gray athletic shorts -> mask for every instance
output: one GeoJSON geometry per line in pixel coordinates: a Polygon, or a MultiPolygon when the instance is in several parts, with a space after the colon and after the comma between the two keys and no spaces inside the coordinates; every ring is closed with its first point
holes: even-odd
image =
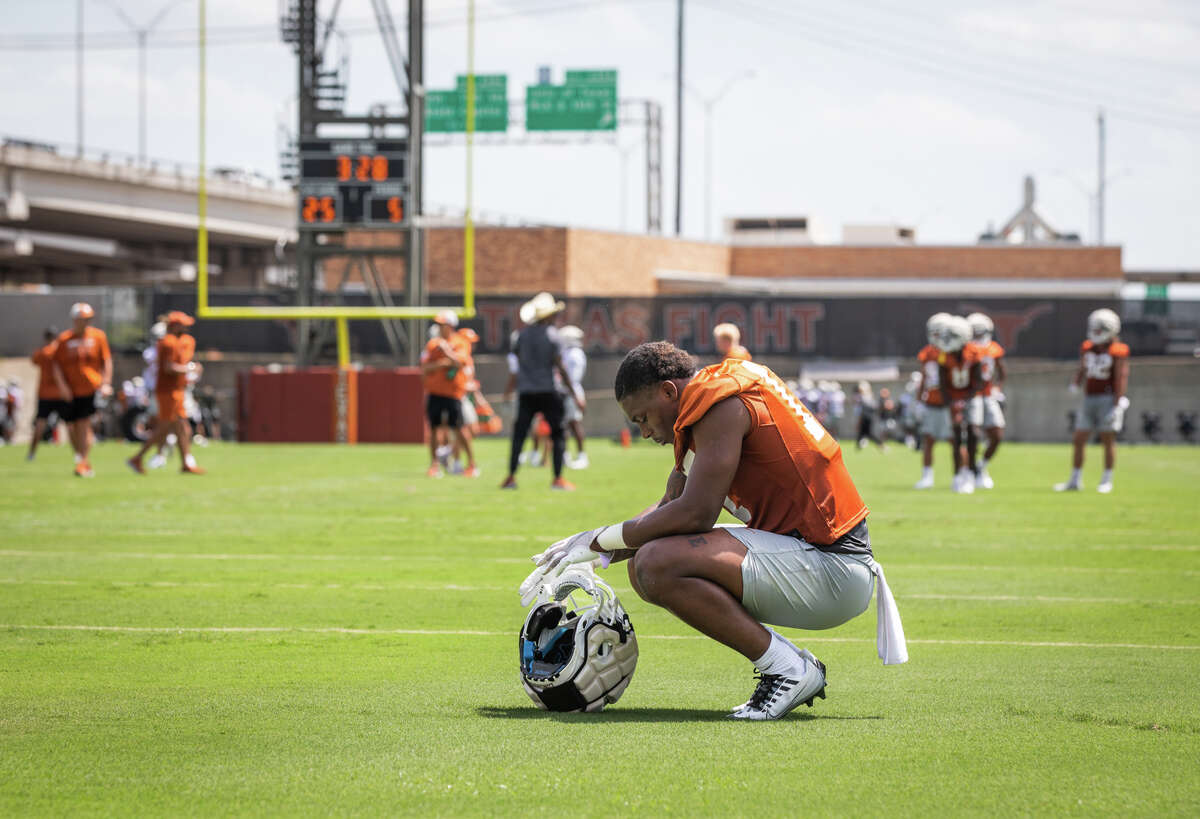
{"type": "Polygon", "coordinates": [[[1115,397],[1109,394],[1085,395],[1076,413],[1076,429],[1084,431],[1112,432],[1119,433],[1123,426],[1124,410],[1117,407],[1115,397]]]}
{"type": "Polygon", "coordinates": [[[971,400],[968,406],[968,421],[972,426],[987,428],[1005,428],[1005,418],[999,401],[991,396],[976,395],[971,400]]]}
{"type": "Polygon", "coordinates": [[[951,436],[951,419],[949,407],[935,407],[926,405],[920,421],[919,432],[922,437],[928,436],[936,440],[949,440],[951,436]]]}
{"type": "Polygon", "coordinates": [[[865,612],[871,600],[874,582],[871,557],[867,554],[844,554],[825,552],[799,538],[738,526],[724,527],[747,548],[747,554],[742,563],[743,594],[742,603],[750,614],[761,622],[771,625],[812,630],[834,628],[865,612]]]}
{"type": "Polygon", "coordinates": [[[564,412],[563,416],[564,424],[576,421],[583,421],[583,413],[578,406],[572,396],[564,394],[563,398],[564,412]]]}
{"type": "Polygon", "coordinates": [[[463,425],[473,425],[478,423],[478,416],[474,404],[466,397],[461,400],[461,417],[463,425]]]}

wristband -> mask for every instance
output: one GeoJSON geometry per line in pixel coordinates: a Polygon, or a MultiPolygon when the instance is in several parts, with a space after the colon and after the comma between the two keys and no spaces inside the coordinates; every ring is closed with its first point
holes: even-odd
{"type": "Polygon", "coordinates": [[[626,547],[623,537],[623,528],[624,522],[605,527],[596,537],[596,543],[603,549],[609,552],[626,547]]]}
{"type": "Polygon", "coordinates": [[[1119,409],[1123,410],[1127,409],[1130,403],[1127,396],[1122,396],[1116,400],[1116,405],[1119,409]]]}

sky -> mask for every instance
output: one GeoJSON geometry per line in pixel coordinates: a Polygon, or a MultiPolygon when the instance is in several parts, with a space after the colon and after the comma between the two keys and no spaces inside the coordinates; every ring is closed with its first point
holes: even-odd
{"type": "MultiPolygon", "coordinates": [[[[1200,270],[1200,6],[1190,0],[1016,0],[1003,4],[973,0],[686,0],[683,235],[720,238],[724,218],[736,216],[808,216],[818,241],[839,242],[843,224],[893,223],[914,228],[922,244],[971,244],[989,225],[1000,226],[1021,206],[1023,177],[1035,177],[1039,211],[1054,228],[1096,242],[1097,111],[1104,108],[1108,135],[1104,243],[1123,245],[1126,270],[1200,270]],[[711,180],[706,173],[706,133],[711,133],[711,180]],[[708,110],[702,101],[726,91],[708,110]]],[[[653,99],[663,104],[663,223],[668,233],[674,228],[674,137],[675,0],[477,0],[475,71],[508,74],[510,99],[522,99],[539,66],[550,66],[558,83],[567,69],[617,69],[621,99],[653,99]]],[[[147,41],[147,154],[153,158],[195,165],[198,139],[197,0],[84,0],[84,143],[90,151],[137,152],[139,51],[119,8],[138,27],[163,14],[147,41]]],[[[483,217],[615,230],[645,229],[644,132],[635,123],[587,144],[477,146],[475,155],[474,206],[483,217]]],[[[208,165],[246,168],[276,178],[281,140],[295,120],[296,58],[277,36],[280,0],[208,0],[208,165]]],[[[77,134],[75,33],[77,0],[0,0],[0,135],[74,146],[77,134]]],[[[358,113],[377,101],[398,105],[398,90],[373,21],[370,0],[342,0],[338,17],[349,57],[348,110],[358,113]]],[[[429,88],[451,88],[467,62],[466,0],[427,0],[426,77],[429,88]]],[[[465,152],[460,143],[427,149],[426,211],[461,212],[466,198],[465,152]]],[[[389,0],[404,49],[407,3],[389,0]]],[[[324,15],[334,0],[319,0],[324,15]]]]}

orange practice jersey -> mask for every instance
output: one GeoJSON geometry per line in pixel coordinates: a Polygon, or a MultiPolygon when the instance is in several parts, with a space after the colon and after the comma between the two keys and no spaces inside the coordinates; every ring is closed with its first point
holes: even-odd
{"type": "Polygon", "coordinates": [[[1003,347],[993,340],[984,345],[972,342],[971,346],[976,350],[976,358],[981,365],[982,395],[991,395],[995,384],[996,364],[1005,354],[1003,347]]]}
{"type": "Polygon", "coordinates": [[[978,361],[978,350],[975,345],[968,344],[962,350],[952,353],[939,352],[938,365],[946,370],[948,374],[948,383],[944,385],[944,392],[950,401],[959,401],[969,398],[971,394],[971,370],[978,361]]]}
{"type": "Polygon", "coordinates": [[[1131,353],[1129,347],[1121,341],[1113,341],[1103,345],[1095,345],[1090,340],[1082,342],[1081,351],[1081,361],[1086,373],[1085,393],[1091,395],[1115,393],[1115,364],[1118,359],[1127,359],[1131,353]]]}
{"type": "Polygon", "coordinates": [[[460,330],[455,337],[461,339],[465,348],[464,365],[463,369],[466,373],[469,392],[471,383],[475,378],[475,371],[473,357],[473,343],[465,330],[460,330]]]}
{"type": "Polygon", "coordinates": [[[52,342],[36,350],[32,356],[32,362],[39,367],[39,384],[37,396],[39,400],[61,400],[62,396],[54,377],[52,367],[56,341],[52,342]]]}
{"type": "MultiPolygon", "coordinates": [[[[424,380],[426,391],[431,394],[458,399],[464,397],[467,391],[468,375],[466,366],[458,367],[449,362],[441,347],[441,337],[428,341],[422,358],[424,362],[446,360],[448,366],[439,368],[425,374],[424,380]]],[[[458,358],[469,366],[470,360],[470,343],[459,334],[453,334],[446,342],[458,358]]]]}
{"type": "Polygon", "coordinates": [[[938,364],[939,350],[931,345],[925,345],[918,354],[918,358],[923,376],[923,389],[919,398],[921,402],[929,406],[936,407],[944,406],[944,399],[940,386],[940,373],[938,364]]]}
{"type": "Polygon", "coordinates": [[[76,336],[72,330],[64,331],[54,343],[53,357],[63,372],[69,388],[74,396],[83,396],[95,393],[102,386],[104,364],[111,356],[106,334],[100,329],[88,325],[82,335],[76,336]]]}
{"type": "Polygon", "coordinates": [[[700,370],[681,394],[674,443],[677,468],[682,469],[687,451],[695,448],[690,429],[718,402],[736,395],[750,413],[751,427],[743,441],[741,459],[727,495],[735,512],[750,527],[782,534],[798,533],[808,542],[822,546],[831,544],[863,520],[869,512],[844,466],[838,442],[768,368],[749,362],[730,359],[700,370]]]}
{"type": "Polygon", "coordinates": [[[185,389],[187,382],[187,373],[177,373],[167,369],[167,364],[186,365],[193,359],[195,348],[195,338],[187,334],[178,335],[168,334],[157,343],[157,360],[159,369],[155,386],[156,393],[168,393],[185,389]]]}
{"type": "Polygon", "coordinates": [[[740,345],[732,345],[725,357],[726,360],[730,359],[739,360],[750,361],[752,360],[752,356],[748,349],[740,345]]]}

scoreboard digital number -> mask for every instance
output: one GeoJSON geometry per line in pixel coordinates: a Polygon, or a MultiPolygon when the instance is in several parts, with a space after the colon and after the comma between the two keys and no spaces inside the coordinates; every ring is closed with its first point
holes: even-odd
{"type": "Polygon", "coordinates": [[[407,226],[408,204],[407,141],[394,139],[365,140],[359,139],[307,139],[301,141],[300,152],[299,209],[298,220],[300,229],[333,230],[349,227],[370,228],[397,228],[407,226]]]}

